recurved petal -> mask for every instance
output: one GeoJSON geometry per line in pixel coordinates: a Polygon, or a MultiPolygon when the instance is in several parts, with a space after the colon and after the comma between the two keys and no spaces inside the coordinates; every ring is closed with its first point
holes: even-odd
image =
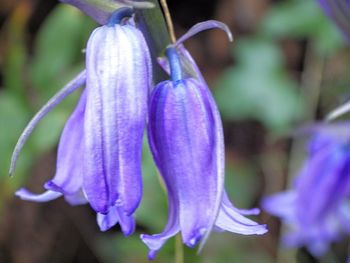
{"type": "Polygon", "coordinates": [[[84,116],[86,104],[86,91],[84,91],[81,96],[79,101],[74,111],[66,123],[61,136],[58,148],[56,171],[55,177],[44,185],[46,189],[60,192],[66,195],[73,195],[81,190],[83,182],[83,168],[82,170],[83,162],[83,156],[84,152],[83,145],[83,136],[84,116]]]}
{"type": "Polygon", "coordinates": [[[150,250],[148,254],[148,259],[153,260],[156,256],[157,253],[168,239],[176,235],[180,231],[179,218],[178,204],[176,200],[176,195],[170,192],[168,196],[169,203],[169,207],[168,212],[169,210],[168,220],[167,224],[163,232],[159,234],[149,235],[143,234],[140,236],[143,242],[147,245],[150,250]]]}
{"type": "Polygon", "coordinates": [[[206,20],[208,21],[201,22],[196,24],[189,29],[187,33],[186,33],[180,38],[176,41],[176,45],[181,45],[183,42],[192,37],[196,34],[205,30],[217,28],[222,30],[226,33],[228,37],[231,42],[233,41],[233,37],[231,32],[228,26],[225,24],[219,21],[213,20],[206,20]]]}
{"type": "Polygon", "coordinates": [[[250,235],[255,234],[259,235],[263,234],[267,232],[266,225],[260,225],[253,221],[243,216],[250,213],[253,211],[246,211],[242,214],[239,209],[235,208],[228,199],[226,195],[224,196],[220,211],[215,223],[215,226],[223,230],[241,234],[246,235],[250,235]]]}
{"type": "Polygon", "coordinates": [[[85,133],[84,178],[84,190],[91,205],[98,213],[107,214],[109,208],[117,203],[128,216],[134,212],[140,201],[142,192],[141,181],[141,162],[142,140],[146,117],[148,90],[149,92],[150,60],[148,50],[144,39],[140,31],[131,25],[116,25],[111,27],[104,26],[95,30],[90,38],[87,48],[87,106],[84,129],[85,133]]]}
{"type": "Polygon", "coordinates": [[[41,194],[35,194],[31,192],[24,188],[20,188],[22,189],[17,190],[15,194],[17,196],[23,200],[38,202],[45,202],[50,201],[56,199],[61,196],[62,196],[62,193],[57,192],[48,190],[41,194]]]}

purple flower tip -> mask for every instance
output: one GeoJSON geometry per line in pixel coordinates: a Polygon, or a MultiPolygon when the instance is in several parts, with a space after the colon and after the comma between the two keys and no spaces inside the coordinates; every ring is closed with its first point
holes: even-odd
{"type": "Polygon", "coordinates": [[[157,254],[157,251],[155,250],[151,250],[148,254],[148,259],[150,260],[154,260],[157,254]]]}

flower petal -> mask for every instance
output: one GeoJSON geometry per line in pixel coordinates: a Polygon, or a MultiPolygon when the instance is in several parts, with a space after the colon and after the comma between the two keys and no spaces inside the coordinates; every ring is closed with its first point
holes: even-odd
{"type": "Polygon", "coordinates": [[[85,195],[81,189],[73,194],[67,194],[64,196],[66,201],[71,205],[74,206],[78,205],[87,204],[88,202],[85,196],[85,195]]]}
{"type": "Polygon", "coordinates": [[[263,234],[267,232],[266,225],[260,225],[253,221],[243,216],[256,213],[258,209],[248,210],[243,210],[243,214],[240,210],[233,206],[228,198],[225,192],[223,199],[220,211],[217,220],[216,218],[215,226],[221,229],[228,231],[245,235],[250,235],[255,234],[259,235],[263,234]]]}
{"type": "Polygon", "coordinates": [[[344,154],[342,150],[334,151],[330,157],[329,150],[333,150],[329,147],[322,150],[305,164],[303,172],[300,176],[297,187],[298,194],[297,207],[297,213],[300,218],[300,223],[311,224],[319,218],[324,217],[323,213],[329,211],[332,207],[330,206],[338,206],[340,201],[347,197],[348,193],[348,186],[346,177],[348,177],[348,168],[346,172],[348,162],[347,153],[344,154]],[[308,217],[304,216],[304,211],[308,211],[308,217]],[[317,202],[310,202],[310,200],[317,200],[317,202]],[[311,186],[313,191],[305,191],[310,189],[311,186]]]}
{"type": "Polygon", "coordinates": [[[147,100],[150,82],[149,77],[151,71],[149,53],[146,43],[140,31],[131,25],[116,25],[112,27],[105,26],[95,30],[91,36],[87,48],[87,106],[84,131],[85,131],[84,180],[84,190],[91,205],[98,213],[107,214],[110,207],[117,203],[124,211],[128,215],[132,214],[138,206],[142,195],[141,174],[141,163],[142,141],[146,118],[147,106],[147,100]]]}
{"type": "Polygon", "coordinates": [[[339,117],[349,112],[350,110],[350,101],[349,101],[344,104],[340,106],[333,110],[329,113],[327,115],[325,118],[327,121],[331,121],[338,118],[339,117]]]}
{"type": "Polygon", "coordinates": [[[235,233],[246,235],[254,235],[252,234],[260,235],[265,234],[267,231],[266,225],[260,225],[253,221],[245,217],[233,209],[229,209],[227,206],[223,206],[220,211],[217,219],[216,220],[215,226],[223,230],[229,231],[235,233]]]}
{"type": "Polygon", "coordinates": [[[62,193],[57,192],[48,190],[41,194],[35,194],[31,192],[24,188],[20,188],[22,189],[17,190],[15,194],[17,196],[23,200],[38,202],[45,202],[50,201],[56,199],[61,196],[62,196],[62,193]]]}
{"type": "Polygon", "coordinates": [[[108,213],[106,214],[97,213],[97,221],[101,231],[106,231],[111,228],[116,224],[119,222],[120,225],[125,236],[129,236],[130,235],[134,232],[135,226],[135,221],[132,217],[125,214],[125,213],[120,207],[116,206],[112,206],[111,208],[110,206],[108,213]]]}
{"type": "Polygon", "coordinates": [[[189,29],[187,33],[186,33],[180,38],[176,41],[176,45],[180,45],[181,44],[188,39],[196,34],[205,30],[216,28],[218,28],[226,32],[227,35],[230,41],[233,41],[233,37],[231,32],[227,25],[221,22],[214,20],[209,20],[207,21],[201,22],[196,24],[189,29]]]}
{"type": "MultiPolygon", "coordinates": [[[[157,253],[168,239],[174,236],[180,231],[180,227],[178,219],[179,217],[179,212],[177,208],[176,196],[175,194],[170,192],[168,197],[169,203],[169,212],[167,225],[162,233],[153,235],[149,235],[143,234],[140,236],[143,242],[147,245],[150,250],[148,254],[148,259],[151,260],[155,259],[157,253]]],[[[170,188],[169,186],[168,189],[170,188]]]]}

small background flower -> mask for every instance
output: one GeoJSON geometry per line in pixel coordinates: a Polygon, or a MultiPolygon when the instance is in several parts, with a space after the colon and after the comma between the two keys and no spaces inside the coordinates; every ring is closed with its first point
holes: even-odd
{"type": "Polygon", "coordinates": [[[311,254],[316,257],[321,257],[327,253],[330,249],[332,244],[341,241],[344,237],[349,235],[350,225],[350,206],[349,202],[350,190],[350,172],[349,123],[326,124],[322,125],[313,129],[311,138],[308,144],[307,151],[307,156],[298,174],[289,189],[265,198],[263,201],[263,208],[271,214],[280,218],[287,227],[286,233],[282,237],[284,245],[288,247],[306,247],[311,254]]]}
{"type": "MultiPolygon", "coordinates": [[[[281,191],[290,179],[286,174],[294,174],[300,166],[304,152],[303,142],[291,140],[281,136],[286,134],[299,123],[321,117],[348,99],[350,52],[345,46],[343,37],[314,0],[288,0],[284,1],[252,0],[228,0],[224,1],[202,0],[200,6],[196,0],[168,0],[175,25],[178,37],[195,23],[210,19],[216,19],[228,24],[235,37],[234,44],[229,44],[224,33],[214,30],[202,33],[186,42],[186,48],[191,52],[213,92],[223,117],[226,145],[226,189],[237,207],[257,207],[262,196],[271,193],[281,191]]],[[[38,193],[42,191],[42,184],[54,176],[57,141],[65,123],[80,94],[74,94],[48,115],[34,132],[19,159],[15,176],[9,180],[7,174],[11,153],[19,134],[32,116],[53,94],[83,68],[84,58],[82,51],[91,32],[97,25],[93,20],[71,6],[60,4],[55,0],[2,0],[0,4],[0,231],[0,262],[82,262],[86,263],[109,262],[147,262],[147,249],[137,235],[141,233],[159,233],[166,222],[167,212],[166,195],[160,185],[152,159],[146,145],[143,154],[144,197],[136,216],[138,223],[135,236],[124,238],[118,227],[101,234],[96,224],[95,215],[88,206],[71,207],[62,200],[54,201],[45,205],[25,202],[13,197],[13,192],[23,185],[38,193]]],[[[265,214],[253,220],[268,223],[270,232],[264,237],[244,237],[227,233],[212,234],[202,253],[198,257],[195,250],[184,249],[185,262],[209,262],[226,263],[228,258],[233,262],[284,262],[295,262],[296,251],[283,249],[279,244],[279,225],[277,220],[265,214]]],[[[157,257],[157,262],[174,262],[175,239],[167,243],[157,257]]],[[[340,262],[346,258],[346,249],[340,245],[324,256],[324,262],[336,255],[340,262]]],[[[309,259],[308,253],[300,249],[298,258],[309,259]]]]}

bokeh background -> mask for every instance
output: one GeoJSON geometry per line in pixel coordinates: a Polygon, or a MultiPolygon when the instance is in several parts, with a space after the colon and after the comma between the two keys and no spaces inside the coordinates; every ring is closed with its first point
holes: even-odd
{"type": "MultiPolygon", "coordinates": [[[[297,173],[304,155],[305,138],[294,135],[297,128],[321,119],[331,110],[349,98],[350,70],[350,53],[341,35],[327,18],[314,0],[168,0],[178,37],[195,23],[209,19],[216,19],[228,24],[235,36],[235,43],[228,43],[226,35],[217,29],[202,33],[188,41],[186,45],[198,63],[215,96],[221,112],[224,124],[226,149],[226,188],[233,202],[240,208],[259,207],[262,197],[286,188],[297,173]]],[[[167,215],[166,195],[160,185],[152,159],[145,143],[143,159],[144,197],[137,214],[137,231],[132,237],[124,238],[117,227],[105,233],[101,233],[96,225],[95,214],[89,206],[70,207],[63,199],[41,204],[22,201],[14,197],[14,191],[23,185],[36,192],[41,192],[43,183],[54,175],[57,142],[62,128],[78,97],[79,91],[69,97],[43,120],[26,144],[19,160],[15,176],[9,179],[8,171],[11,152],[23,128],[38,109],[84,66],[84,55],[82,51],[91,32],[97,25],[78,10],[53,0],[0,0],[0,263],[110,263],[138,263],[147,262],[147,248],[139,239],[139,233],[159,233],[166,223],[167,215]]],[[[201,254],[196,256],[196,250],[183,248],[185,262],[197,263],[255,262],[264,263],[281,262],[346,262],[347,241],[336,244],[324,258],[317,260],[313,258],[303,249],[287,249],[280,245],[280,235],[285,231],[277,219],[263,213],[255,220],[269,225],[269,233],[264,236],[241,236],[229,233],[214,233],[201,254]]],[[[176,262],[181,251],[173,238],[160,252],[155,262],[176,262]]]]}

